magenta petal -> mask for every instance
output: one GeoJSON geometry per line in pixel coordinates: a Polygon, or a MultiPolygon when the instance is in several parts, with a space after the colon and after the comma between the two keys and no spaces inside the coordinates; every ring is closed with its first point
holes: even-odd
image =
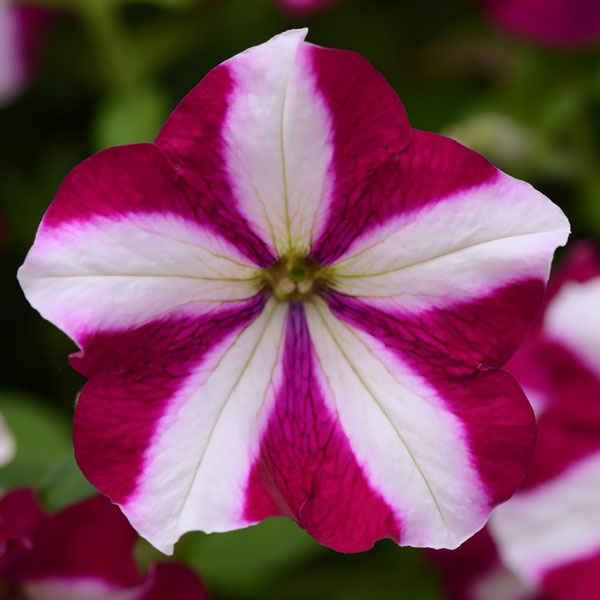
{"type": "Polygon", "coordinates": [[[496,547],[487,529],[483,529],[455,550],[430,551],[428,555],[434,565],[438,567],[442,578],[443,586],[449,600],[551,600],[548,596],[523,584],[516,575],[503,565],[498,555],[496,547]]]}
{"type": "Polygon", "coordinates": [[[36,498],[31,488],[22,488],[10,492],[0,498],[0,570],[14,557],[14,553],[30,547],[31,543],[30,534],[34,527],[45,518],[45,513],[36,498]]]}
{"type": "Polygon", "coordinates": [[[462,422],[467,432],[470,448],[482,483],[487,491],[490,508],[510,497],[522,480],[535,443],[535,424],[531,408],[519,387],[509,374],[496,369],[506,361],[525,335],[530,317],[540,304],[544,288],[541,281],[526,281],[498,290],[487,297],[449,309],[431,311],[417,316],[400,312],[390,314],[374,308],[363,302],[332,293],[328,302],[332,312],[345,321],[381,341],[401,360],[409,361],[410,366],[433,386],[446,405],[462,422]]]}
{"type": "MultiPolygon", "coordinates": [[[[546,589],[546,578],[551,581],[552,598],[568,598],[567,589],[571,589],[575,597],[586,598],[585,585],[577,580],[578,567],[584,577],[588,569],[588,560],[600,552],[600,520],[597,507],[600,500],[600,371],[598,367],[598,331],[597,308],[600,295],[600,276],[580,283],[566,280],[548,306],[544,317],[540,347],[548,371],[547,384],[547,401],[538,422],[538,443],[524,484],[511,501],[498,508],[489,523],[503,560],[521,579],[531,585],[546,589]],[[574,578],[569,587],[569,578],[567,565],[580,565],[573,570],[574,578]]],[[[591,569],[598,567],[598,561],[590,560],[591,569]]]]}
{"type": "Polygon", "coordinates": [[[0,105],[13,100],[28,84],[35,66],[41,46],[45,40],[47,29],[53,18],[53,13],[49,10],[35,6],[20,5],[11,0],[3,0],[0,4],[0,105]]]}
{"type": "Polygon", "coordinates": [[[179,167],[183,178],[195,189],[210,188],[225,204],[243,212],[264,239],[270,238],[271,247],[279,254],[292,248],[309,251],[311,239],[324,229],[321,215],[332,201],[331,194],[337,197],[360,185],[364,191],[363,176],[404,148],[410,140],[411,129],[400,99],[381,75],[365,59],[354,53],[317,47],[303,42],[306,30],[285,32],[262,45],[247,50],[214,69],[180,104],[156,139],[179,167]]]}
{"type": "MultiPolygon", "coordinates": [[[[575,409],[577,405],[569,401],[571,393],[567,387],[577,385],[579,364],[573,364],[574,358],[547,338],[544,328],[544,318],[549,305],[565,285],[575,282],[582,283],[600,275],[600,259],[592,242],[580,241],[570,246],[568,251],[558,270],[553,273],[548,284],[543,304],[525,341],[506,365],[506,370],[513,374],[525,391],[537,414],[541,413],[550,401],[555,402],[564,396],[565,404],[575,409]]],[[[586,383],[581,381],[582,390],[586,388],[586,383]]],[[[584,377],[584,381],[589,381],[588,377],[584,377]]],[[[583,399],[588,394],[584,392],[583,399]]]]}
{"type": "Polygon", "coordinates": [[[600,4],[595,0],[481,0],[492,18],[501,27],[510,32],[531,40],[545,44],[569,47],[585,46],[600,40],[600,4]]]}
{"type": "MultiPolygon", "coordinates": [[[[97,496],[74,505],[41,520],[37,518],[28,531],[29,540],[25,550],[10,556],[8,563],[2,565],[3,575],[12,582],[22,583],[50,579],[94,579],[118,587],[127,587],[139,584],[140,579],[135,562],[131,553],[137,536],[118,508],[105,497],[97,496]]],[[[39,505],[32,513],[39,516],[39,505]]],[[[29,511],[29,501],[22,509],[29,511]]]]}
{"type": "MultiPolygon", "coordinates": [[[[329,264],[341,257],[355,239],[368,233],[375,227],[383,225],[392,218],[416,213],[457,193],[477,186],[493,179],[499,173],[486,159],[452,140],[432,133],[414,130],[408,147],[408,131],[400,136],[401,120],[393,124],[397,131],[394,137],[379,130],[392,133],[395,129],[388,129],[387,118],[401,114],[399,108],[393,108],[392,98],[385,98],[390,106],[385,110],[373,112],[373,118],[377,117],[378,135],[370,138],[371,129],[360,130],[359,135],[345,136],[344,121],[337,126],[334,158],[335,182],[326,222],[322,227],[320,236],[313,245],[314,256],[323,263],[329,264]],[[360,161],[353,160],[357,150],[354,144],[371,143],[371,152],[360,155],[360,161]]],[[[351,119],[354,115],[338,111],[336,119],[351,119]]],[[[365,106],[370,106],[376,100],[371,98],[365,106]]],[[[377,107],[382,102],[378,98],[377,107]]]]}
{"type": "Polygon", "coordinates": [[[146,582],[139,596],[136,596],[136,600],[164,600],[168,599],[179,600],[208,600],[209,596],[206,589],[194,571],[185,565],[177,563],[159,563],[150,567],[146,582]]]}
{"type": "Polygon", "coordinates": [[[379,539],[389,537],[400,543],[400,524],[392,510],[367,480],[334,413],[326,406],[316,371],[316,358],[309,334],[303,304],[295,303],[290,306],[286,331],[283,359],[283,383],[276,393],[275,405],[261,440],[260,453],[249,477],[245,517],[252,523],[270,516],[283,515],[292,518],[319,542],[339,551],[352,552],[367,550],[379,539]]]}
{"type": "Polygon", "coordinates": [[[427,555],[433,563],[440,571],[445,591],[451,600],[484,600],[474,597],[470,590],[476,582],[497,567],[500,563],[495,545],[487,530],[483,529],[455,550],[443,550],[429,551],[427,555]]]}
{"type": "Polygon", "coordinates": [[[78,371],[91,379],[83,388],[75,413],[74,426],[75,456],[80,467],[86,476],[97,488],[120,504],[126,502],[135,489],[138,476],[143,472],[145,455],[151,445],[158,421],[169,409],[170,402],[192,372],[219,343],[249,323],[263,308],[264,301],[261,296],[231,309],[226,309],[193,318],[175,318],[152,322],[136,329],[92,335],[83,345],[85,351],[71,356],[71,363],[78,371]]]}
{"type": "Polygon", "coordinates": [[[282,9],[286,13],[291,17],[299,18],[308,16],[314,13],[322,11],[328,8],[339,0],[276,0],[276,2],[282,9]]]}
{"type": "Polygon", "coordinates": [[[180,103],[164,126],[156,139],[156,144],[165,150],[181,177],[194,191],[197,203],[203,206],[211,221],[228,232],[228,238],[246,246],[259,265],[266,266],[275,260],[271,251],[249,227],[244,217],[240,215],[238,203],[234,195],[227,170],[222,130],[228,107],[229,98],[234,86],[229,70],[224,64],[212,70],[180,103]]]}
{"type": "Polygon", "coordinates": [[[248,228],[243,218],[235,211],[234,207],[223,204],[212,187],[201,189],[189,187],[181,175],[181,168],[172,162],[166,153],[157,145],[146,143],[112,148],[102,151],[82,162],[67,175],[43,220],[43,227],[49,235],[53,229],[74,221],[86,222],[99,217],[103,217],[112,221],[118,221],[131,214],[159,215],[165,218],[173,215],[210,229],[227,240],[243,254],[263,266],[274,261],[264,245],[248,228]]]}
{"type": "Polygon", "coordinates": [[[538,423],[538,438],[536,450],[521,490],[528,489],[555,478],[568,469],[577,461],[600,450],[600,377],[593,373],[566,349],[559,346],[545,347],[546,366],[551,375],[551,389],[550,404],[540,417],[538,423]]]}
{"type": "Polygon", "coordinates": [[[574,561],[552,570],[545,575],[542,585],[551,600],[597,600],[600,584],[600,550],[592,555],[582,559],[574,561]]]}

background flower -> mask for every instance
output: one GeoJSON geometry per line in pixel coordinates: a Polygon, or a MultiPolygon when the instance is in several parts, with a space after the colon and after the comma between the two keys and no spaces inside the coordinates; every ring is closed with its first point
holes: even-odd
{"type": "MultiPolygon", "coordinates": [[[[36,499],[31,489],[24,488],[12,491],[0,498],[0,582],[8,586],[7,599],[14,596],[44,600],[86,599],[103,600],[163,600],[168,597],[177,600],[201,600],[209,597],[197,576],[185,566],[175,563],[164,563],[153,565],[144,579],[140,575],[132,555],[137,536],[117,507],[104,497],[96,496],[64,509],[51,516],[46,514],[36,499]]],[[[4,597],[4,590],[0,588],[0,597],[4,597]]]]}
{"type": "Polygon", "coordinates": [[[309,15],[326,9],[333,5],[338,0],[276,0],[277,2],[287,14],[298,18],[300,17],[309,15]]]}
{"type": "Polygon", "coordinates": [[[510,501],[493,511],[489,527],[454,552],[440,552],[433,555],[442,567],[451,598],[462,600],[487,600],[499,597],[518,600],[564,600],[593,598],[598,588],[600,538],[595,491],[600,488],[598,461],[600,454],[600,424],[597,419],[600,395],[600,371],[597,367],[598,350],[586,344],[585,340],[600,340],[600,332],[596,315],[596,290],[600,284],[600,262],[593,246],[583,243],[574,247],[552,281],[546,307],[531,336],[508,366],[518,366],[519,379],[527,390],[534,390],[539,415],[538,445],[522,488],[510,501]]]}
{"type": "Polygon", "coordinates": [[[23,91],[29,81],[34,68],[41,42],[45,36],[45,31],[51,18],[49,12],[39,7],[17,4],[11,0],[0,0],[0,105],[10,102],[23,91]]]}
{"type": "Polygon", "coordinates": [[[482,0],[492,19],[501,27],[510,32],[539,43],[570,47],[585,46],[600,41],[600,4],[594,0],[482,0]]]}

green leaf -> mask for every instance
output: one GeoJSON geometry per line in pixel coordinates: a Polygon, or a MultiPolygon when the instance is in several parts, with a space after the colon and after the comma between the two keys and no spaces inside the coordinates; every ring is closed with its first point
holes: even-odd
{"type": "Polygon", "coordinates": [[[98,149],[118,145],[152,141],[157,135],[169,112],[169,104],[166,96],[160,89],[141,89],[133,93],[114,95],[107,98],[99,105],[94,124],[94,143],[98,149]]]}
{"type": "Polygon", "coordinates": [[[325,549],[312,539],[292,521],[284,518],[270,518],[257,525],[231,532],[207,534],[196,532],[187,534],[176,547],[176,557],[194,566],[202,575],[210,590],[221,591],[226,594],[249,589],[258,586],[267,579],[292,565],[323,553],[325,549]]]}
{"type": "Polygon", "coordinates": [[[43,479],[39,486],[38,495],[42,503],[50,513],[57,511],[96,493],[95,488],[85,479],[76,462],[72,451],[52,468],[43,479]]]}
{"type": "Polygon", "coordinates": [[[71,452],[71,437],[69,420],[58,411],[50,406],[23,392],[2,390],[0,394],[0,410],[16,441],[16,457],[0,470],[0,488],[8,488],[27,485],[35,485],[61,460],[71,452]]]}

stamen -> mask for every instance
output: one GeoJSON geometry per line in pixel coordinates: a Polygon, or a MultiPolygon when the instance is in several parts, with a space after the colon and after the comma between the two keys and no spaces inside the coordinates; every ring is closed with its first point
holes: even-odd
{"type": "Polygon", "coordinates": [[[315,261],[310,257],[281,257],[275,264],[263,270],[261,280],[263,286],[270,287],[277,299],[281,301],[306,300],[325,283],[327,268],[315,261]]]}

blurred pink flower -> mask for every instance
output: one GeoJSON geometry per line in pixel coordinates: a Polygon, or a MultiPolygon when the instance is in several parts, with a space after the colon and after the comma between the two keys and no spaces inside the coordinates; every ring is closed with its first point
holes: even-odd
{"type": "Polygon", "coordinates": [[[491,19],[501,27],[509,32],[538,43],[566,47],[577,47],[589,45],[600,41],[600,2],[596,0],[481,0],[491,19]]]}
{"type": "Polygon", "coordinates": [[[51,11],[39,7],[19,4],[15,4],[12,0],[0,0],[0,105],[8,103],[21,93],[30,81],[35,65],[40,44],[43,40],[49,24],[53,17],[51,11]]]}
{"type": "Polygon", "coordinates": [[[25,488],[12,491],[0,498],[0,598],[8,600],[21,597],[44,600],[205,600],[209,597],[196,574],[184,565],[170,562],[152,565],[146,577],[140,577],[133,555],[133,547],[138,537],[118,508],[105,497],[97,496],[68,507],[51,516],[46,514],[30,489],[25,488]]]}
{"type": "Polygon", "coordinates": [[[539,415],[538,444],[524,483],[512,499],[492,512],[489,526],[454,552],[442,551],[431,554],[442,568],[446,585],[452,600],[533,600],[539,598],[550,600],[596,600],[600,588],[600,413],[600,261],[591,244],[581,243],[573,248],[559,271],[551,280],[545,309],[530,337],[506,368],[516,368],[518,379],[527,391],[535,390],[539,415]]]}
{"type": "Polygon", "coordinates": [[[324,48],[304,42],[306,30],[293,30],[238,55],[212,70],[175,110],[154,143],[110,148],[84,161],[67,176],[45,217],[18,277],[31,304],[70,335],[82,349],[70,361],[88,380],[78,400],[74,425],[76,459],[90,481],[119,504],[141,535],[166,552],[186,530],[226,531],[281,514],[294,519],[320,542],[340,551],[363,551],[385,536],[405,545],[455,547],[484,524],[492,507],[510,497],[522,479],[533,449],[535,430],[532,410],[515,380],[500,368],[521,342],[541,302],[554,249],[566,241],[570,226],[561,210],[533,188],[502,173],[481,156],[447,138],[411,128],[399,96],[363,57],[351,52],[324,48]]]}
{"type": "Polygon", "coordinates": [[[310,15],[325,10],[334,4],[339,0],[275,0],[278,5],[289,15],[297,18],[306,17],[310,15]]]}

